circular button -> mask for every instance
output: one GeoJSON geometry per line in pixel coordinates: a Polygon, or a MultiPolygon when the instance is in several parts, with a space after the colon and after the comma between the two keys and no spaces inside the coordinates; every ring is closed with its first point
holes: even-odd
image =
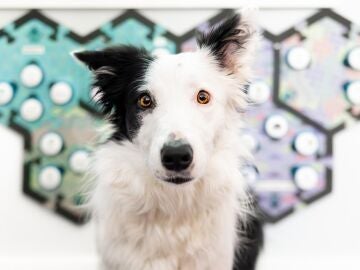
{"type": "Polygon", "coordinates": [[[243,134],[241,137],[241,139],[244,144],[251,152],[255,152],[258,148],[258,142],[255,137],[249,134],[243,134]]]}
{"type": "Polygon", "coordinates": [[[159,36],[155,38],[153,42],[154,46],[157,47],[165,47],[167,45],[168,41],[165,37],[161,36],[159,36]]]}
{"type": "Polygon", "coordinates": [[[68,83],[64,82],[59,82],[52,85],[50,91],[50,97],[54,104],[59,105],[63,105],[69,102],[71,99],[73,95],[73,91],[71,86],[68,83]]]}
{"type": "Polygon", "coordinates": [[[266,83],[262,81],[257,81],[259,82],[255,82],[250,85],[248,91],[248,96],[251,102],[253,102],[257,104],[261,104],[269,100],[271,92],[270,88],[266,83]]]}
{"type": "Polygon", "coordinates": [[[43,107],[40,101],[35,98],[30,98],[23,102],[20,109],[20,114],[23,119],[27,121],[32,122],[37,120],[42,116],[43,112],[43,107]]]}
{"type": "Polygon", "coordinates": [[[359,70],[360,70],[360,46],[353,49],[349,52],[347,60],[349,65],[352,69],[359,70]]]}
{"type": "Polygon", "coordinates": [[[315,169],[309,166],[303,166],[297,169],[296,170],[294,176],[294,180],[297,186],[302,190],[307,191],[316,188],[319,181],[319,176],[315,169]]]}
{"type": "Polygon", "coordinates": [[[41,187],[42,188],[47,191],[53,191],[59,188],[61,184],[62,179],[62,175],[60,170],[57,167],[53,166],[47,166],[40,171],[39,178],[38,180],[41,187]]]}
{"type": "Polygon", "coordinates": [[[360,81],[355,81],[350,83],[349,83],[346,88],[346,95],[348,99],[352,104],[356,105],[360,105],[360,81]]]}
{"type": "Polygon", "coordinates": [[[8,104],[12,99],[14,95],[14,90],[10,83],[4,82],[0,82],[0,106],[8,104]]]}
{"type": "Polygon", "coordinates": [[[88,169],[89,163],[89,152],[85,150],[77,150],[79,151],[75,151],[70,157],[69,161],[70,167],[74,172],[79,173],[83,173],[88,169]]]}
{"type": "Polygon", "coordinates": [[[241,169],[242,174],[245,179],[250,185],[255,184],[256,180],[258,180],[258,173],[257,169],[254,166],[248,165],[241,169]]]}
{"type": "Polygon", "coordinates": [[[311,60],[311,55],[309,51],[305,48],[299,46],[294,48],[290,49],[287,55],[287,62],[290,67],[295,70],[302,70],[306,69],[310,66],[311,60]]]}
{"type": "Polygon", "coordinates": [[[41,82],[43,78],[43,73],[41,69],[38,65],[34,64],[29,64],[31,65],[28,65],[22,70],[21,75],[21,80],[22,82],[26,87],[33,88],[39,85],[41,82]]]}
{"type": "Polygon", "coordinates": [[[40,140],[39,146],[42,153],[47,156],[54,156],[60,153],[64,145],[62,137],[58,134],[54,132],[50,132],[43,135],[40,140]]]}
{"type": "Polygon", "coordinates": [[[303,132],[296,136],[294,143],[295,150],[300,154],[306,156],[314,155],[318,150],[319,148],[319,141],[317,136],[312,132],[303,132]]]}
{"type": "Polygon", "coordinates": [[[286,119],[283,116],[279,115],[272,115],[274,116],[270,116],[266,121],[265,126],[265,131],[268,136],[274,139],[280,139],[287,135],[288,129],[288,123],[286,119]]]}

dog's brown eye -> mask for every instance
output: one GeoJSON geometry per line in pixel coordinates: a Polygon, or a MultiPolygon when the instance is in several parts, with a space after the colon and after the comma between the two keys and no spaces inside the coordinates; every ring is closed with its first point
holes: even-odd
{"type": "Polygon", "coordinates": [[[152,101],[151,97],[147,94],[143,94],[145,95],[140,96],[138,100],[138,104],[141,108],[146,109],[150,108],[152,105],[152,101]]]}
{"type": "Polygon", "coordinates": [[[204,90],[200,90],[197,96],[197,102],[200,104],[205,104],[209,103],[211,97],[209,93],[208,92],[204,90]]]}

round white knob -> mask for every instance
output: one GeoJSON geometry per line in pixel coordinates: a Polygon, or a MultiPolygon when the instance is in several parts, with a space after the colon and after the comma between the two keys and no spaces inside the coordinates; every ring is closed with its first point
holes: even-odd
{"type": "Polygon", "coordinates": [[[354,105],[360,105],[360,81],[356,81],[349,83],[346,88],[346,95],[349,101],[354,105]]]}
{"type": "Polygon", "coordinates": [[[317,187],[319,180],[319,176],[317,172],[313,167],[307,166],[303,166],[295,170],[294,178],[295,184],[302,190],[306,191],[311,190],[317,187]]]}
{"type": "Polygon", "coordinates": [[[70,167],[74,172],[79,173],[83,173],[88,169],[89,163],[89,152],[85,150],[77,150],[71,155],[69,161],[70,167]]]}
{"type": "Polygon", "coordinates": [[[26,100],[25,100],[21,106],[20,110],[20,114],[23,119],[27,121],[32,122],[37,120],[42,116],[43,112],[43,106],[39,100],[35,98],[30,98],[26,100]]]}
{"type": "Polygon", "coordinates": [[[155,38],[153,42],[154,46],[157,47],[165,47],[167,45],[168,41],[165,37],[161,36],[159,36],[155,38]]]}
{"type": "Polygon", "coordinates": [[[59,105],[63,105],[69,102],[71,99],[73,95],[73,91],[71,86],[68,83],[64,82],[57,82],[51,86],[50,93],[50,97],[54,104],[59,105]]]}
{"type": "Polygon", "coordinates": [[[39,146],[42,153],[47,156],[54,156],[60,153],[64,145],[62,137],[58,134],[54,132],[50,132],[45,134],[40,138],[40,141],[39,146]]]}
{"type": "Polygon", "coordinates": [[[319,141],[317,136],[312,132],[302,132],[296,136],[294,143],[294,147],[299,154],[306,156],[310,156],[316,154],[319,148],[319,141]]]}
{"type": "Polygon", "coordinates": [[[311,60],[311,55],[309,51],[305,48],[300,46],[291,48],[287,54],[287,62],[290,67],[295,70],[302,70],[306,69],[310,66],[311,60]]]}
{"type": "Polygon", "coordinates": [[[248,91],[248,96],[251,102],[253,102],[257,104],[261,104],[264,103],[269,100],[271,93],[270,87],[265,82],[261,81],[258,81],[251,84],[250,85],[248,91]]]}
{"type": "Polygon", "coordinates": [[[40,172],[38,180],[41,187],[42,188],[47,191],[53,191],[60,187],[62,179],[62,175],[60,170],[57,167],[53,166],[48,166],[44,168],[43,168],[40,172]]]}
{"type": "Polygon", "coordinates": [[[250,165],[243,167],[241,170],[242,174],[249,185],[253,185],[258,179],[258,172],[254,166],[251,166],[250,165]]]}
{"type": "Polygon", "coordinates": [[[0,106],[8,104],[13,98],[14,94],[14,90],[10,83],[4,82],[0,82],[0,106]]]}
{"type": "Polygon", "coordinates": [[[244,144],[251,152],[255,152],[257,150],[258,146],[258,142],[256,138],[250,134],[243,134],[241,137],[241,139],[244,144]]]}
{"type": "Polygon", "coordinates": [[[356,70],[360,70],[360,46],[357,47],[353,49],[349,52],[347,60],[350,67],[356,70]]]}
{"type": "Polygon", "coordinates": [[[286,136],[289,127],[288,126],[288,122],[283,116],[279,115],[273,115],[268,118],[265,123],[265,131],[268,136],[274,139],[280,139],[286,136]]]}
{"type": "Polygon", "coordinates": [[[41,69],[38,65],[34,64],[29,64],[31,65],[27,65],[22,71],[20,76],[22,82],[26,87],[33,88],[37,86],[42,82],[43,78],[43,73],[41,69]]]}

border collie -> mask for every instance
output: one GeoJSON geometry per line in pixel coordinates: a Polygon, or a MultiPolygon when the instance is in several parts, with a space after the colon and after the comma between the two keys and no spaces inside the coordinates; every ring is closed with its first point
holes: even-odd
{"type": "Polygon", "coordinates": [[[129,46],[119,46],[97,51],[78,52],[74,55],[94,73],[94,86],[98,89],[99,101],[111,124],[112,137],[95,151],[91,170],[96,179],[91,200],[97,227],[98,250],[101,256],[102,270],[247,270],[254,269],[262,238],[261,226],[254,213],[252,202],[240,170],[241,162],[247,155],[247,151],[239,140],[242,126],[243,111],[246,105],[245,89],[251,77],[251,62],[258,34],[249,12],[243,12],[224,21],[207,32],[197,35],[197,51],[156,57],[142,49],[129,46]]]}

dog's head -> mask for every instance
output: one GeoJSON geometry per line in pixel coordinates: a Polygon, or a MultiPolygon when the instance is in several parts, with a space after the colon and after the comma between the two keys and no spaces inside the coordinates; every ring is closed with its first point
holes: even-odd
{"type": "Polygon", "coordinates": [[[253,24],[244,15],[236,15],[220,24],[208,32],[198,35],[198,49],[194,52],[153,57],[144,50],[129,46],[122,46],[110,48],[100,51],[88,51],[76,53],[76,57],[83,62],[94,72],[95,78],[94,86],[98,89],[99,101],[114,127],[113,140],[122,141],[126,140],[134,144],[144,157],[149,170],[155,178],[172,183],[179,184],[200,178],[205,173],[209,158],[216,149],[222,134],[233,127],[236,133],[237,125],[234,121],[240,120],[235,116],[245,103],[243,89],[249,78],[249,58],[253,50],[253,40],[257,38],[253,24]]]}

